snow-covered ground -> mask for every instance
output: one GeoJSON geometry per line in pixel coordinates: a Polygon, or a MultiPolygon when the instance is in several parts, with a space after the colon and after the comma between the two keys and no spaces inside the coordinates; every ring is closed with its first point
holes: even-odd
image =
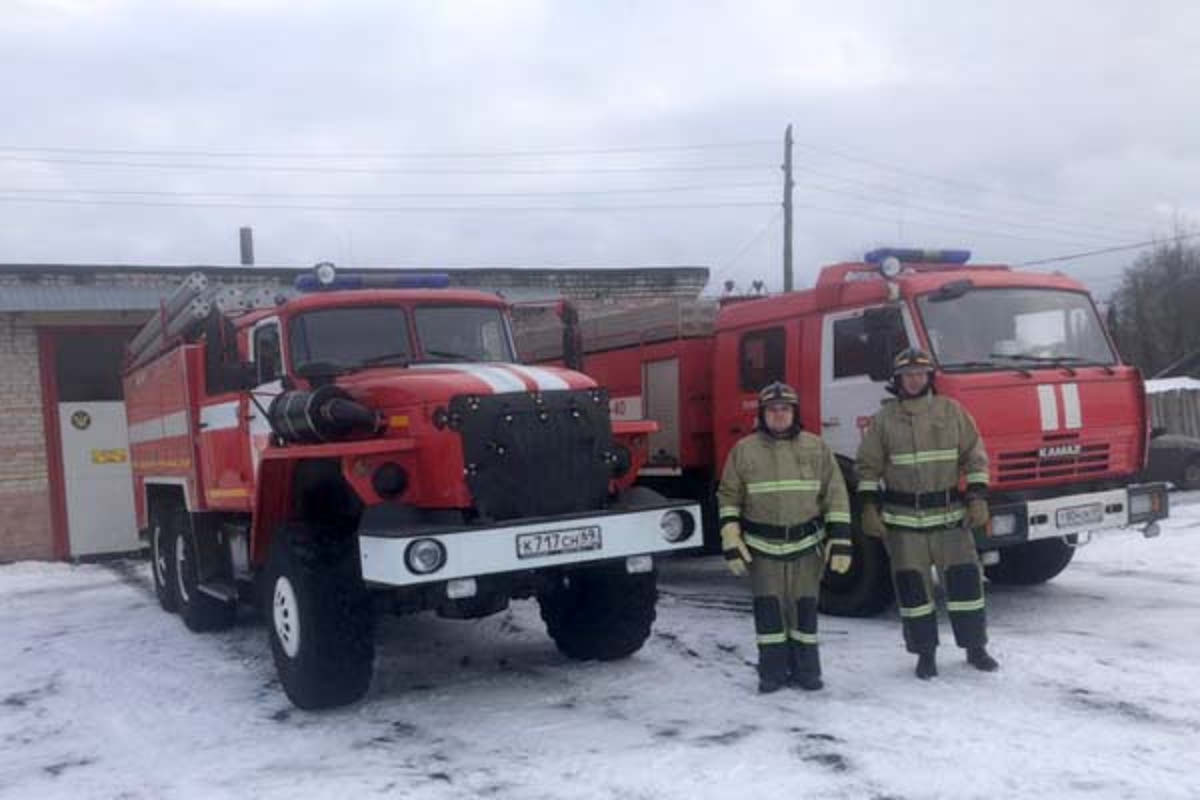
{"type": "Polygon", "coordinates": [[[663,570],[658,624],[646,648],[628,661],[606,664],[568,662],[554,650],[530,601],[483,621],[455,622],[427,615],[387,620],[382,627],[375,681],[364,703],[319,715],[293,710],[278,688],[262,628],[249,614],[230,632],[197,636],[157,608],[143,562],[77,566],[25,563],[0,567],[0,798],[492,797],[497,798],[757,798],[761,797],[928,798],[1200,798],[1200,493],[1173,495],[1174,515],[1157,541],[1130,535],[1103,537],[1081,551],[1065,573],[1049,585],[1025,590],[990,588],[988,616],[1001,672],[987,676],[965,667],[943,624],[942,675],[930,684],[915,680],[894,614],[871,620],[822,619],[826,691],[756,696],[752,625],[746,588],[711,559],[668,564],[663,570]]]}

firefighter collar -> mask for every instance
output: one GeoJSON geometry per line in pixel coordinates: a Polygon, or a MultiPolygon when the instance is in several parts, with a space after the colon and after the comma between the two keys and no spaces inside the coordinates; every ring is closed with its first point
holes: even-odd
{"type": "Polygon", "coordinates": [[[900,398],[899,403],[901,410],[910,415],[918,415],[926,412],[930,409],[933,397],[932,392],[927,392],[917,397],[911,398],[900,398]]]}

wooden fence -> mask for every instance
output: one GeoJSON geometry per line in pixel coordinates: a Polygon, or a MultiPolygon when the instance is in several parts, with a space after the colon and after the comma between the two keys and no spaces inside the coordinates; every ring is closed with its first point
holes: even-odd
{"type": "Polygon", "coordinates": [[[1151,424],[1156,427],[1164,427],[1168,433],[1186,435],[1200,438],[1200,389],[1173,389],[1168,391],[1155,392],[1147,395],[1151,414],[1151,424]]]}

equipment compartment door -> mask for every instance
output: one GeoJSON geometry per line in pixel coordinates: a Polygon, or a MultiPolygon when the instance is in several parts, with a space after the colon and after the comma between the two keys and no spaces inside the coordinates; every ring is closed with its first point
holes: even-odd
{"type": "Polygon", "coordinates": [[[659,431],[649,436],[649,466],[662,466],[677,467],[680,461],[679,378],[679,359],[672,358],[663,360],[646,362],[643,366],[643,382],[645,402],[645,418],[659,423],[659,431]]]}

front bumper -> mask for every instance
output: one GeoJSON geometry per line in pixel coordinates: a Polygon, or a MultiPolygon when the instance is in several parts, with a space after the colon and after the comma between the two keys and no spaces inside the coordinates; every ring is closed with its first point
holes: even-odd
{"type": "Polygon", "coordinates": [[[525,520],[485,527],[425,528],[419,532],[373,528],[359,531],[359,547],[363,580],[371,584],[389,586],[412,586],[454,579],[600,562],[620,558],[692,549],[702,545],[701,515],[698,503],[669,503],[646,508],[525,520]],[[444,548],[445,560],[441,567],[429,573],[414,572],[406,557],[410,546],[420,540],[435,540],[444,548]],[[665,514],[675,511],[688,516],[689,535],[676,542],[666,540],[659,525],[665,514]]]}
{"type": "Polygon", "coordinates": [[[1153,523],[1168,516],[1169,506],[1166,483],[1150,483],[1129,486],[1110,490],[1011,503],[998,503],[990,506],[991,522],[987,533],[977,532],[976,538],[979,549],[993,549],[1035,540],[1075,535],[1153,523]]]}

